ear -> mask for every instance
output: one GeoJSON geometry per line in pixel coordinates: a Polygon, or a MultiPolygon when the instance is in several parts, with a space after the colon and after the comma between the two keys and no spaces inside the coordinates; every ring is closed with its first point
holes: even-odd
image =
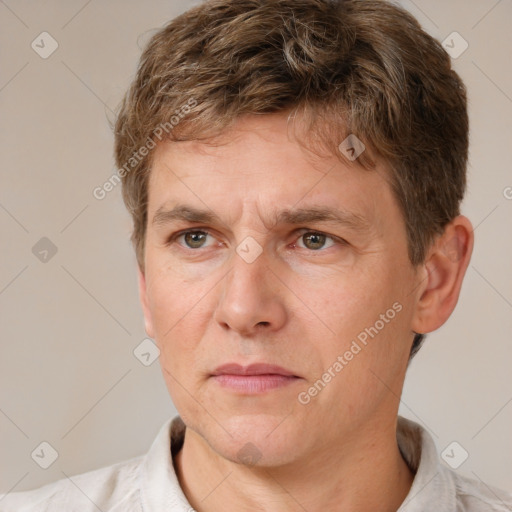
{"type": "Polygon", "coordinates": [[[142,308],[144,316],[145,326],[145,330],[148,336],[154,339],[154,331],[151,311],[149,305],[146,277],[144,271],[137,265],[138,277],[139,295],[142,308]]]}
{"type": "Polygon", "coordinates": [[[473,249],[474,237],[472,224],[465,216],[459,215],[447,225],[443,234],[436,239],[428,253],[424,263],[418,271],[418,277],[421,283],[418,287],[417,300],[412,321],[412,330],[417,333],[426,333],[434,331],[446,322],[456,306],[462,285],[463,279],[470,260],[473,249]]]}

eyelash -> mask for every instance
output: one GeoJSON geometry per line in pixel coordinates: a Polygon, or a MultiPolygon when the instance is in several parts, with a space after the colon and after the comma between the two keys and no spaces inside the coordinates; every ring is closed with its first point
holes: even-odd
{"type": "MultiPolygon", "coordinates": [[[[301,228],[295,231],[299,233],[297,240],[293,243],[294,247],[298,239],[307,234],[320,235],[324,236],[328,239],[330,239],[337,245],[345,246],[349,244],[344,239],[319,231],[311,230],[307,228],[301,228]]],[[[202,233],[215,237],[212,233],[206,229],[199,228],[195,229],[181,231],[173,234],[167,239],[166,245],[169,246],[175,242],[180,237],[192,233],[202,233]]],[[[326,249],[321,248],[316,250],[298,247],[312,253],[325,251],[326,249]]],[[[194,252],[198,252],[204,247],[202,247],[196,249],[184,246],[180,246],[184,249],[194,252]]]]}

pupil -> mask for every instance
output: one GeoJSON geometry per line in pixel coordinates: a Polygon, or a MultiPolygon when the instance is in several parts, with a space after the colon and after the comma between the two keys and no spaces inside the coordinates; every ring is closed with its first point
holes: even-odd
{"type": "Polygon", "coordinates": [[[324,245],[325,241],[325,235],[317,234],[310,234],[306,236],[306,240],[307,240],[312,243],[313,247],[309,247],[309,248],[314,249],[318,249],[322,247],[324,245]]]}
{"type": "Polygon", "coordinates": [[[193,233],[187,233],[185,236],[186,244],[192,247],[200,247],[205,237],[205,233],[199,232],[191,232],[193,233]]]}

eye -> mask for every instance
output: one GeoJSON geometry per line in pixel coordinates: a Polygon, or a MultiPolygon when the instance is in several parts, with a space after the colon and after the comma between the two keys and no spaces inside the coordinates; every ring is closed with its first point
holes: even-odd
{"type": "Polygon", "coordinates": [[[172,240],[178,240],[182,239],[185,243],[184,246],[190,249],[199,249],[205,247],[205,242],[206,238],[211,235],[207,232],[198,230],[196,231],[187,231],[176,235],[172,240]]]}
{"type": "Polygon", "coordinates": [[[305,232],[299,237],[298,241],[299,247],[309,249],[315,251],[322,249],[328,248],[336,244],[333,238],[323,233],[319,232],[305,232]],[[331,244],[325,247],[326,241],[330,240],[331,244]],[[304,241],[304,247],[300,245],[299,241],[304,241]]]}

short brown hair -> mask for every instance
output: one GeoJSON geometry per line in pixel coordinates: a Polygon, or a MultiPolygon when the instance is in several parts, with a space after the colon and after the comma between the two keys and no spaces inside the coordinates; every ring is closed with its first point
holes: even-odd
{"type": "MultiPolygon", "coordinates": [[[[409,259],[414,266],[422,263],[431,244],[457,214],[465,191],[468,150],[468,123],[466,89],[441,44],[424,31],[414,17],[402,8],[383,0],[209,0],[174,19],[154,35],[143,52],[135,79],[120,106],[115,128],[115,156],[122,180],[124,201],[133,218],[134,226],[132,237],[140,267],[144,269],[144,251],[147,217],[147,191],[152,152],[140,151],[161,139],[162,127],[168,126],[165,135],[166,140],[204,140],[221,133],[242,115],[292,111],[309,124],[306,134],[343,159],[337,148],[348,134],[355,134],[368,148],[357,162],[367,169],[375,167],[374,158],[380,158],[391,171],[391,186],[404,217],[408,240],[409,259]]],[[[413,347],[413,355],[423,339],[417,334],[413,347]]]]}

